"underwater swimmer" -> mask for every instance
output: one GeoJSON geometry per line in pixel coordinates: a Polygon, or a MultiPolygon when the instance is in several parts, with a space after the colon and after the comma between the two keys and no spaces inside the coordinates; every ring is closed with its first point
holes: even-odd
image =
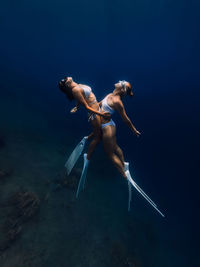
{"type": "MultiPolygon", "coordinates": [[[[159,214],[163,217],[165,216],[157,207],[157,206],[148,196],[136,183],[132,178],[129,169],[129,162],[124,162],[124,158],[123,153],[121,149],[117,144],[116,139],[116,126],[113,120],[102,117],[102,138],[105,151],[110,159],[123,177],[127,179],[129,192],[128,210],[130,210],[131,194],[132,196],[131,189],[131,185],[140,193],[159,214]]],[[[115,84],[115,88],[113,92],[105,97],[100,103],[101,108],[102,112],[108,112],[112,115],[114,111],[118,111],[121,116],[123,120],[129,127],[138,138],[141,134],[135,127],[127,115],[122,101],[123,97],[128,95],[133,96],[132,88],[129,82],[123,80],[115,84]]]]}
{"type": "MultiPolygon", "coordinates": [[[[120,81],[115,84],[115,88],[113,92],[107,95],[100,103],[101,111],[110,113],[111,116],[114,112],[114,111],[118,111],[123,120],[130,128],[138,138],[141,134],[135,127],[127,115],[122,101],[123,98],[128,95],[133,96],[132,88],[130,83],[125,81],[120,81]]],[[[105,151],[109,158],[113,163],[114,165],[122,175],[125,179],[126,177],[124,166],[124,158],[123,153],[121,149],[118,145],[116,141],[116,126],[114,122],[111,118],[103,118],[102,116],[101,120],[102,134],[102,138],[105,151]]]]}
{"type": "MultiPolygon", "coordinates": [[[[140,193],[159,214],[163,217],[166,216],[159,210],[157,206],[151,199],[136,183],[131,176],[129,169],[129,162],[124,162],[124,158],[123,153],[121,149],[118,145],[116,141],[116,126],[113,120],[110,118],[101,117],[102,137],[104,147],[105,151],[110,159],[121,174],[127,181],[128,183],[129,198],[128,201],[128,210],[130,210],[130,204],[132,196],[132,192],[131,190],[132,186],[140,193]]],[[[130,83],[126,81],[120,81],[115,84],[115,88],[113,92],[107,95],[100,103],[101,111],[109,113],[111,116],[117,110],[121,116],[123,120],[130,128],[138,138],[141,134],[135,127],[127,115],[122,101],[123,97],[128,95],[133,96],[132,88],[130,83]]],[[[77,199],[81,190],[83,190],[85,186],[86,178],[89,162],[87,159],[87,154],[84,154],[84,163],[81,176],[79,182],[76,194],[77,199]]]]}
{"type": "Polygon", "coordinates": [[[92,154],[97,144],[100,142],[101,138],[101,123],[100,116],[105,117],[103,118],[108,118],[111,116],[105,112],[99,112],[99,103],[98,103],[94,94],[89,86],[77,83],[71,78],[73,77],[65,77],[67,78],[63,79],[59,82],[59,87],[60,89],[66,96],[70,101],[75,100],[77,101],[76,107],[71,110],[71,114],[72,113],[76,112],[79,106],[82,105],[89,111],[89,120],[91,123],[93,129],[93,133],[89,135],[88,139],[92,137],[93,137],[93,140],[91,141],[88,149],[87,160],[90,160],[92,154]]]}
{"type": "MultiPolygon", "coordinates": [[[[163,217],[166,216],[159,210],[157,206],[152,200],[139,186],[133,179],[130,173],[129,168],[129,162],[124,162],[124,158],[123,153],[121,149],[118,145],[116,141],[116,127],[114,121],[110,118],[101,117],[102,137],[104,147],[105,151],[110,159],[121,174],[126,180],[128,184],[128,190],[129,194],[128,201],[128,209],[130,212],[130,204],[132,197],[132,186],[137,190],[156,211],[163,217]]],[[[129,82],[124,81],[120,81],[115,84],[115,88],[113,92],[109,94],[99,103],[101,108],[101,112],[108,112],[111,116],[114,111],[118,111],[121,116],[123,120],[130,128],[138,138],[141,134],[135,127],[127,115],[122,101],[123,97],[128,95],[133,96],[132,88],[129,82]]],[[[83,154],[84,162],[81,176],[79,182],[76,194],[76,198],[78,198],[80,191],[84,189],[86,180],[87,173],[89,162],[87,159],[87,154],[83,154]]]]}

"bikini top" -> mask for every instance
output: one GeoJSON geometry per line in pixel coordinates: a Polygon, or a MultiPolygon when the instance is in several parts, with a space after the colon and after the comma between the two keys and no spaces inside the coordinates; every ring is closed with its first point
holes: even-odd
{"type": "Polygon", "coordinates": [[[81,87],[83,90],[86,98],[89,98],[90,94],[92,91],[91,87],[87,86],[81,85],[81,87]]]}
{"type": "Polygon", "coordinates": [[[107,97],[109,96],[106,96],[102,101],[102,106],[101,107],[104,112],[109,112],[107,113],[113,114],[114,113],[114,109],[113,109],[109,106],[107,102],[107,97]]]}

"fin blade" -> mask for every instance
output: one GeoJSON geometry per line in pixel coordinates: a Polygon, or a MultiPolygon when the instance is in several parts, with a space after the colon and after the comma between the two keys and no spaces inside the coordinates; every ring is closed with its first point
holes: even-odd
{"type": "Polygon", "coordinates": [[[163,217],[165,217],[165,215],[159,210],[155,204],[144,192],[144,191],[139,189],[137,185],[131,177],[130,172],[128,171],[126,171],[127,178],[128,180],[135,188],[151,205],[155,210],[157,210],[158,213],[163,217]]]}
{"type": "Polygon", "coordinates": [[[84,189],[86,179],[87,173],[89,162],[86,157],[87,155],[88,154],[84,154],[84,164],[80,180],[79,181],[78,188],[76,194],[76,198],[78,198],[78,196],[80,192],[80,191],[84,189]]]}
{"type": "Polygon", "coordinates": [[[67,175],[69,175],[74,166],[82,153],[85,146],[85,145],[87,138],[88,137],[84,137],[75,148],[73,151],[65,164],[66,170],[67,168],[67,175]]]}

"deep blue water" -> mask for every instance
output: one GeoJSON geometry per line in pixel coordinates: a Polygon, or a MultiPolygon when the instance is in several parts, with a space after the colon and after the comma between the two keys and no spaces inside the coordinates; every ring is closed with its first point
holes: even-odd
{"type": "MultiPolygon", "coordinates": [[[[76,202],[74,209],[67,214],[69,231],[65,229],[65,213],[54,206],[67,197],[68,191],[62,190],[54,195],[53,205],[48,208],[51,218],[63,217],[54,224],[55,229],[51,230],[51,224],[47,219],[45,227],[46,235],[40,235],[35,243],[40,242],[44,248],[50,251],[41,266],[131,266],[116,262],[109,255],[110,244],[115,241],[121,244],[124,255],[136,259],[133,266],[158,267],[199,266],[198,252],[199,244],[199,101],[200,42],[198,17],[200,5],[198,1],[163,0],[149,1],[144,0],[106,1],[77,0],[71,1],[9,1],[1,4],[0,28],[1,32],[0,65],[1,70],[0,89],[0,134],[5,137],[6,146],[0,154],[0,168],[9,165],[16,167],[17,176],[22,180],[12,179],[11,186],[24,185],[42,194],[41,176],[51,180],[62,167],[66,158],[82,136],[86,135],[90,131],[85,110],[73,116],[68,113],[73,104],[68,102],[60,92],[57,86],[58,81],[66,75],[71,76],[76,80],[91,85],[99,101],[113,89],[113,84],[120,79],[126,79],[135,85],[135,95],[133,99],[125,99],[124,103],[127,113],[142,134],[141,138],[136,139],[117,114],[113,117],[117,125],[117,139],[124,152],[126,160],[131,162],[131,169],[141,187],[145,189],[166,215],[165,219],[160,218],[148,204],[135,194],[131,212],[127,214],[127,193],[123,181],[106,158],[101,144],[97,149],[92,160],[87,190],[81,200],[76,202]],[[81,235],[88,224],[91,229],[92,236],[96,236],[94,250],[84,250],[85,242],[93,244],[90,232],[87,237],[81,235]],[[52,240],[57,239],[57,245],[48,247],[48,235],[52,230],[52,240]],[[150,239],[144,237],[145,228],[152,234],[150,239]],[[30,179],[23,179],[23,174],[29,175],[30,179]],[[31,176],[38,176],[37,183],[31,176]],[[94,253],[96,261],[90,260],[94,253]],[[133,224],[134,231],[127,227],[133,224]],[[88,261],[82,260],[85,254],[88,261]],[[66,246],[68,254],[64,254],[66,246]],[[68,256],[68,264],[64,258],[68,256]],[[78,244],[78,250],[73,253],[78,244]],[[131,249],[133,243],[134,253],[131,249]],[[57,153],[58,149],[62,154],[57,153]]],[[[30,242],[25,238],[23,242],[30,242]]]]}

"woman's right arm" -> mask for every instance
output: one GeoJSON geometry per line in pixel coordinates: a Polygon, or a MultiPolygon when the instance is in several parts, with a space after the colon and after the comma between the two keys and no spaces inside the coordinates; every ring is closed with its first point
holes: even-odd
{"type": "Polygon", "coordinates": [[[70,110],[70,113],[76,113],[80,105],[80,104],[81,103],[77,102],[75,107],[70,110]]]}
{"type": "Polygon", "coordinates": [[[119,101],[115,103],[115,108],[119,113],[123,120],[129,127],[136,136],[140,136],[141,134],[135,127],[127,115],[123,104],[121,101],[119,101]]]}
{"type": "Polygon", "coordinates": [[[108,115],[105,114],[93,109],[94,108],[89,107],[89,106],[85,100],[85,99],[80,91],[80,89],[78,88],[74,88],[73,93],[74,98],[76,99],[78,103],[82,104],[87,110],[101,116],[108,118],[108,115]]]}

